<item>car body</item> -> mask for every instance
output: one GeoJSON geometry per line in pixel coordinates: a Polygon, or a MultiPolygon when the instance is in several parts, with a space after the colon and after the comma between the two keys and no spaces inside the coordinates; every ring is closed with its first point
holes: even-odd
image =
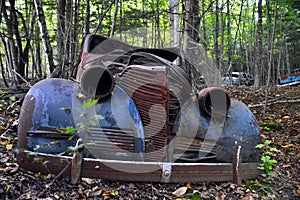
{"type": "Polygon", "coordinates": [[[252,75],[248,73],[244,72],[242,73],[243,77],[241,82],[243,82],[241,83],[247,86],[250,86],[254,84],[254,79],[252,75]]]}
{"type": "Polygon", "coordinates": [[[291,70],[292,71],[288,74],[284,75],[278,77],[278,83],[281,84],[287,84],[300,81],[300,68],[298,68],[291,70]]]}
{"type": "Polygon", "coordinates": [[[252,112],[244,103],[231,99],[225,90],[221,88],[211,87],[195,92],[192,88],[192,82],[189,73],[190,69],[183,65],[177,65],[172,62],[182,54],[170,49],[157,49],[141,48],[129,45],[120,41],[96,35],[88,35],[83,43],[81,59],[78,66],[76,81],[59,78],[51,78],[40,81],[29,90],[22,105],[18,129],[18,145],[21,150],[17,157],[20,167],[33,171],[71,176],[72,180],[79,176],[126,181],[177,182],[221,181],[232,180],[235,175],[242,172],[244,179],[251,179],[256,177],[261,173],[257,168],[259,164],[260,152],[255,146],[261,142],[259,126],[252,112]],[[90,99],[99,99],[95,104],[89,103],[90,99]],[[67,133],[63,131],[69,128],[73,131],[67,133]],[[33,162],[37,158],[43,162],[33,162]],[[86,148],[79,148],[83,143],[86,148]]]}
{"type": "Polygon", "coordinates": [[[237,86],[242,84],[243,78],[243,74],[240,72],[233,72],[229,75],[230,74],[226,74],[223,80],[223,85],[229,86],[230,85],[235,85],[237,86]]]}

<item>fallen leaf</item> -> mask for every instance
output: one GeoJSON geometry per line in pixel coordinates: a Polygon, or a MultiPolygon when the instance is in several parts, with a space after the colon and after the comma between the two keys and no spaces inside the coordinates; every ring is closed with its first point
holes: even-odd
{"type": "Polygon", "coordinates": [[[117,196],[118,195],[118,191],[114,190],[108,190],[110,191],[106,191],[101,195],[105,197],[106,196],[117,196]]]}
{"type": "Polygon", "coordinates": [[[82,181],[90,185],[93,183],[93,179],[87,178],[82,178],[82,181]]]}
{"type": "Polygon", "coordinates": [[[101,194],[102,193],[102,189],[101,191],[100,187],[96,186],[92,188],[92,193],[90,193],[94,196],[97,196],[101,194]]]}
{"type": "Polygon", "coordinates": [[[186,192],[188,188],[189,187],[181,187],[176,190],[177,191],[172,192],[173,195],[178,197],[184,195],[186,192]]]}
{"type": "Polygon", "coordinates": [[[0,145],[4,145],[3,146],[8,144],[7,140],[1,140],[0,143],[0,145]]]}
{"type": "Polygon", "coordinates": [[[249,200],[253,199],[249,196],[245,196],[247,197],[243,197],[242,200],[249,200]]]}
{"type": "Polygon", "coordinates": [[[283,119],[289,119],[291,117],[289,116],[284,116],[283,119]]]}
{"type": "Polygon", "coordinates": [[[11,150],[13,146],[12,144],[7,144],[6,147],[7,150],[11,150]]]}
{"type": "Polygon", "coordinates": [[[192,187],[190,183],[187,183],[186,186],[188,189],[192,189],[192,187]]]}
{"type": "Polygon", "coordinates": [[[14,172],[18,171],[19,167],[19,165],[15,165],[13,168],[12,166],[9,172],[12,173],[16,173],[14,172]]]}
{"type": "Polygon", "coordinates": [[[296,196],[300,196],[300,189],[296,190],[293,190],[293,192],[296,196]]]}

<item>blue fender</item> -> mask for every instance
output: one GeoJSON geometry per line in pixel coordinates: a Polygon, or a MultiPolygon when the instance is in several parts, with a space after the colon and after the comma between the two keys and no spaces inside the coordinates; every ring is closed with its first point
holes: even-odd
{"type": "Polygon", "coordinates": [[[245,104],[241,102],[236,100],[232,100],[230,109],[228,111],[227,118],[224,124],[222,133],[216,145],[216,160],[222,162],[231,162],[235,151],[238,146],[241,146],[242,158],[242,162],[258,162],[260,158],[260,150],[254,147],[258,144],[261,143],[260,130],[259,126],[255,117],[249,108],[245,104]]]}
{"type": "MultiPolygon", "coordinates": [[[[109,97],[93,106],[95,116],[103,116],[92,128],[88,127],[84,130],[80,130],[78,124],[83,123],[81,118],[84,110],[84,103],[85,99],[81,97],[80,86],[73,81],[62,79],[53,78],[43,80],[34,85],[29,91],[26,96],[22,106],[18,131],[19,143],[19,147],[26,149],[33,150],[39,147],[37,151],[44,153],[62,153],[66,151],[68,147],[75,146],[79,136],[85,142],[89,142],[85,139],[90,129],[96,130],[96,134],[99,135],[98,140],[103,135],[111,135],[116,133],[116,130],[127,130],[122,132],[124,137],[127,132],[130,132],[134,151],[128,160],[143,160],[144,146],[144,134],[141,119],[137,109],[132,101],[120,87],[115,86],[112,93],[109,97]],[[75,127],[77,130],[74,137],[60,131],[69,127],[75,127]],[[122,105],[122,108],[116,107],[114,105],[122,105]]],[[[89,145],[87,145],[87,156],[94,157],[101,157],[101,152],[95,152],[91,147],[91,155],[89,145]]],[[[116,152],[112,151],[115,155],[122,154],[124,158],[128,157],[123,152],[119,153],[117,148],[116,152]]],[[[114,156],[106,159],[115,159],[114,156]]]]}
{"type": "MultiPolygon", "coordinates": [[[[174,130],[177,134],[174,138],[183,136],[185,139],[185,144],[188,140],[191,145],[193,137],[196,141],[201,142],[198,150],[194,152],[193,159],[189,159],[196,161],[214,157],[216,162],[232,162],[236,150],[238,146],[241,146],[242,158],[242,162],[258,162],[260,157],[260,151],[254,147],[261,142],[259,126],[254,116],[248,107],[243,103],[236,100],[231,100],[230,107],[225,115],[220,118],[209,117],[202,112],[199,108],[197,102],[189,101],[183,108],[175,123],[174,130]],[[186,138],[191,138],[190,140],[186,138]]],[[[187,157],[180,158],[187,160],[187,157]]],[[[189,151],[188,147],[185,148],[189,151]]],[[[174,147],[176,150],[176,145],[174,147]]]]}

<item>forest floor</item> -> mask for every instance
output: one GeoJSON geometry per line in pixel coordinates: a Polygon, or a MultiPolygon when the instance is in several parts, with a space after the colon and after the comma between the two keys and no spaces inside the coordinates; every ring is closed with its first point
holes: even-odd
{"type": "Polygon", "coordinates": [[[263,89],[255,90],[250,87],[234,87],[226,88],[232,98],[237,99],[248,105],[256,117],[261,127],[261,135],[262,141],[270,140],[269,146],[277,148],[279,152],[272,152],[271,157],[278,161],[274,165],[274,174],[267,185],[264,177],[259,177],[255,180],[250,181],[246,181],[241,185],[237,185],[230,182],[200,182],[196,184],[181,183],[175,184],[123,182],[115,182],[97,179],[82,178],[77,185],[71,185],[68,178],[59,177],[49,174],[37,174],[22,170],[16,162],[18,117],[20,110],[22,95],[15,91],[11,94],[4,89],[0,94],[0,179],[0,199],[195,199],[223,200],[236,199],[248,200],[255,199],[300,199],[300,173],[299,175],[300,158],[300,86],[296,87],[274,88],[270,90],[268,101],[270,105],[266,107],[264,117],[264,108],[261,104],[265,102],[265,93],[263,89]]]}

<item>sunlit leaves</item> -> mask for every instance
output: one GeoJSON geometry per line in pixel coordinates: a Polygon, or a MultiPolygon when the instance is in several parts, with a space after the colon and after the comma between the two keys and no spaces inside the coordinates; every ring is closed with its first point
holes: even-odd
{"type": "Polygon", "coordinates": [[[263,156],[262,154],[261,159],[262,163],[259,165],[258,169],[263,171],[266,173],[262,173],[261,176],[265,178],[268,182],[269,181],[271,177],[275,175],[273,171],[273,165],[277,163],[277,162],[278,161],[273,158],[271,158],[272,152],[275,153],[279,152],[279,150],[277,148],[273,147],[270,146],[271,143],[268,139],[261,144],[256,145],[256,148],[263,150],[263,156]]]}
{"type": "Polygon", "coordinates": [[[92,107],[95,106],[96,103],[97,105],[98,99],[93,99],[95,100],[90,99],[88,100],[83,103],[84,110],[85,109],[87,109],[92,107]]]}

